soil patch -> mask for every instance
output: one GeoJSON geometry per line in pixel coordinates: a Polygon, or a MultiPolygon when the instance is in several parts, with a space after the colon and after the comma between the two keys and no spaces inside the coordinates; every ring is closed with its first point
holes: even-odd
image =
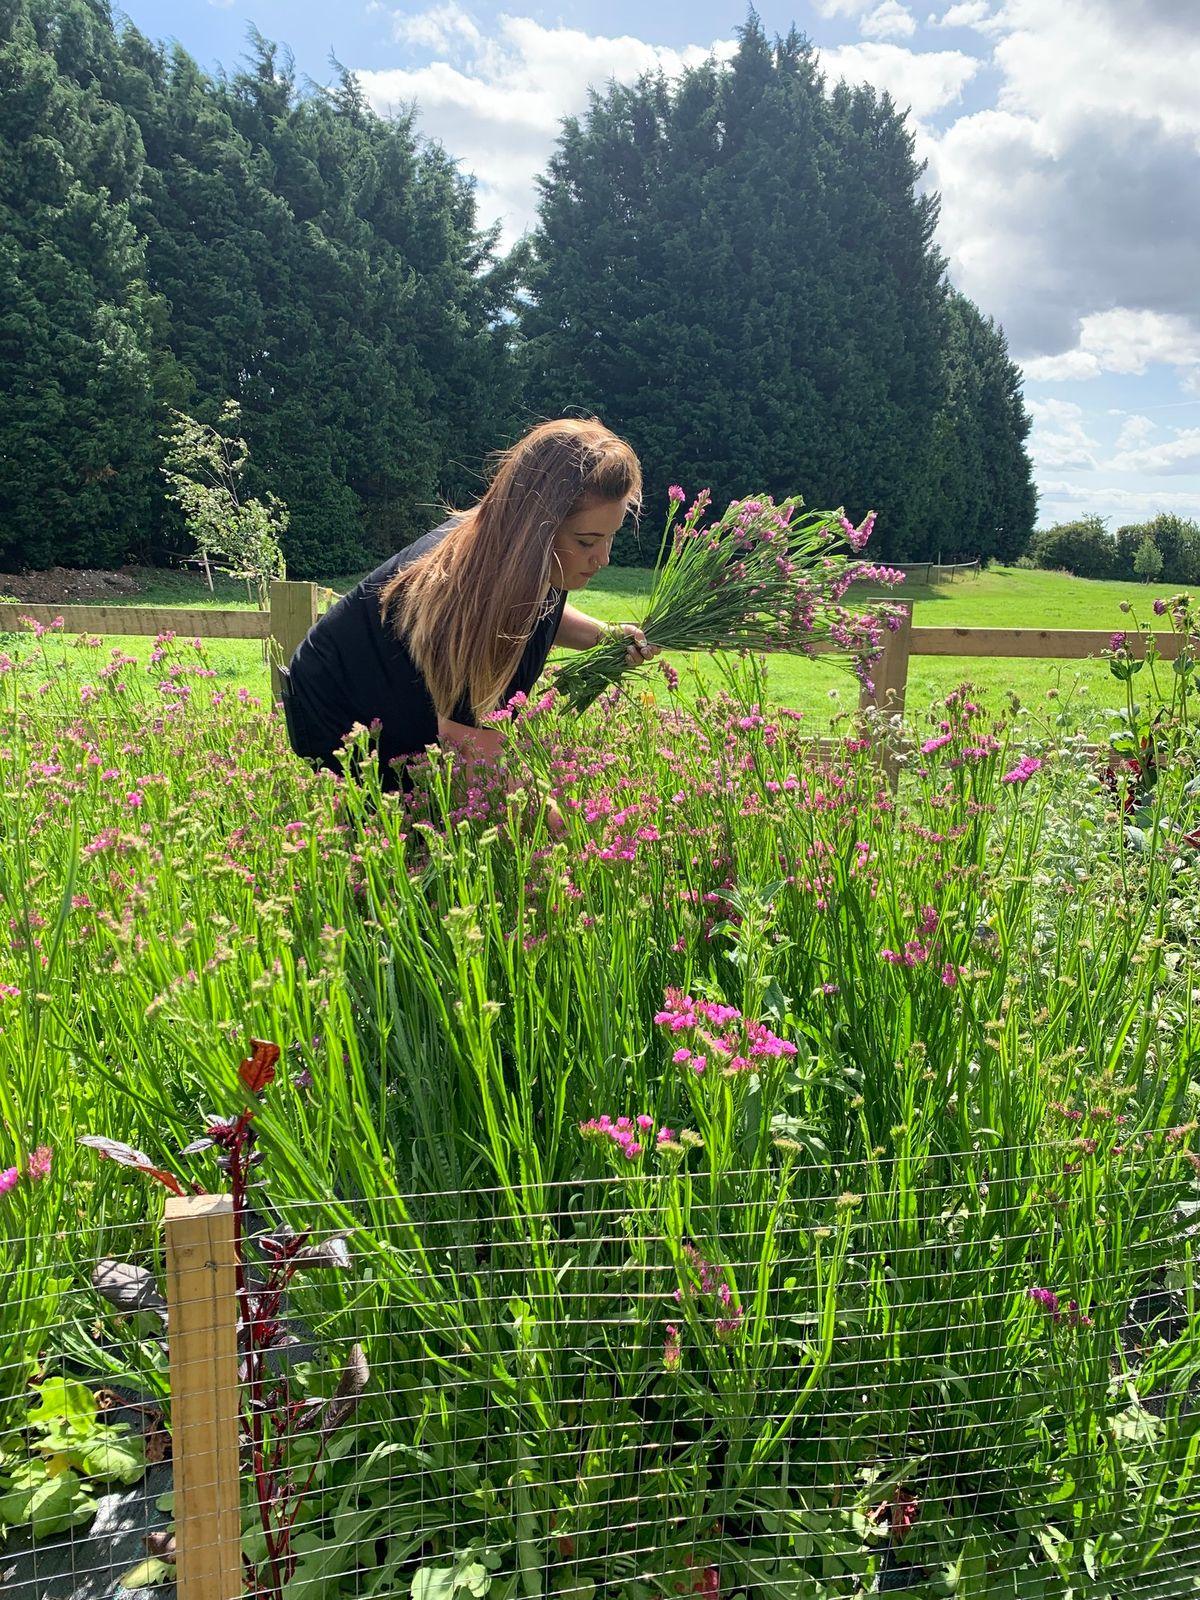
{"type": "Polygon", "coordinates": [[[0,573],[0,597],[9,597],[35,604],[52,605],[110,599],[116,596],[131,596],[142,592],[136,569],[128,567],[115,570],[71,569],[55,566],[47,569],[19,574],[0,573]]]}

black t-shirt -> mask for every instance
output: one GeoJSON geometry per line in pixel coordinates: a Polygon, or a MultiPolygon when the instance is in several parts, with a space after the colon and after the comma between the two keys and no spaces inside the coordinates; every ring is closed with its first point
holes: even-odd
{"type": "MultiPolygon", "coordinates": [[[[454,517],[379,566],[317,621],[297,649],[290,664],[284,691],[289,735],[297,755],[328,761],[356,722],[367,726],[379,719],[379,762],[388,787],[392,787],[390,764],[400,757],[419,753],[438,738],[438,717],[428,689],[406,646],[380,614],[380,591],[396,573],[436,546],[458,523],[454,517]]],[[[540,676],[560,623],[566,597],[562,591],[551,591],[503,699],[531,691],[540,676]]],[[[456,709],[453,720],[474,725],[471,707],[465,702],[456,709]]]]}

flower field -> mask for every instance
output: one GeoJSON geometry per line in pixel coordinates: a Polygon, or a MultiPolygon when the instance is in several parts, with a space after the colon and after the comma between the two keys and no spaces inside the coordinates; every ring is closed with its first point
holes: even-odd
{"type": "MultiPolygon", "coordinates": [[[[1061,726],[1021,732],[958,690],[898,731],[877,718],[825,757],[786,710],[770,712],[753,662],[696,705],[654,671],[574,717],[547,696],[518,720],[513,768],[520,792],[432,760],[410,806],[380,793],[368,758],[361,788],[298,764],[269,705],[216,686],[191,642],[161,638],[142,662],[120,653],[88,685],[47,679],[36,650],[0,677],[0,881],[9,927],[0,962],[0,1517],[11,1542],[85,1536],[100,1487],[144,1472],[150,1442],[95,1415],[98,1389],[151,1396],[170,1427],[159,1217],[167,1189],[233,1190],[240,1225],[246,1592],[261,1596],[726,1597],[803,1600],[886,1591],[973,1598],[1179,1596],[1200,1592],[1200,1342],[1192,1213],[1200,1202],[1195,951],[1200,803],[1186,651],[1156,717],[1137,704],[1140,667],[1117,637],[1109,664],[1129,703],[1111,750],[1099,756],[1061,726]],[[878,762],[886,745],[903,760],[895,793],[878,762]],[[567,823],[559,838],[544,823],[551,796],[567,823]]],[[[169,1551],[142,1580],[171,1580],[169,1551]]]]}

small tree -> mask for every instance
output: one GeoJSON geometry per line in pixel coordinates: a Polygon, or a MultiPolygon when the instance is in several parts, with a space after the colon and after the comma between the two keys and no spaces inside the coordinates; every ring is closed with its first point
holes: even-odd
{"type": "Polygon", "coordinates": [[[268,609],[271,581],[285,577],[286,569],[280,540],[289,523],[289,513],[280,499],[269,493],[264,500],[240,495],[239,487],[249,459],[248,446],[235,432],[240,419],[240,405],[230,399],[222,406],[216,427],[174,410],[163,471],[169,486],[169,498],[179,505],[201,558],[246,581],[256,596],[259,609],[268,609]]]}
{"type": "Polygon", "coordinates": [[[1151,582],[1159,577],[1163,569],[1163,557],[1152,537],[1148,533],[1141,541],[1134,558],[1134,572],[1145,582],[1151,582]]]}

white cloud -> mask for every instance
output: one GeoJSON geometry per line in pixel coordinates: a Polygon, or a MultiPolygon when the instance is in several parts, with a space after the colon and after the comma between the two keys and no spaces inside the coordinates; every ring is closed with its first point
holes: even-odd
{"type": "Polygon", "coordinates": [[[857,17],[872,9],[878,0],[814,0],[815,8],[819,15],[827,19],[843,16],[857,17]]]}
{"type": "Polygon", "coordinates": [[[995,63],[1003,74],[998,107],[1035,116],[1046,127],[1068,137],[1082,116],[1102,108],[1112,121],[1153,122],[1169,134],[1200,135],[1200,102],[1194,94],[1180,94],[1200,69],[1200,38],[1192,8],[1168,3],[1132,3],[1126,0],[1026,0],[1007,0],[996,20],[1003,33],[995,45],[995,63]]]}
{"type": "Polygon", "coordinates": [[[1173,475],[1200,471],[1200,428],[1178,430],[1171,440],[1120,451],[1109,464],[1113,470],[1158,475],[1173,475]]]}
{"type": "Polygon", "coordinates": [[[1089,482],[1044,478],[1039,484],[1039,525],[1046,526],[1057,520],[1092,514],[1108,519],[1113,527],[1121,523],[1147,521],[1160,512],[1176,512],[1185,516],[1195,516],[1197,508],[1197,494],[1193,491],[1184,490],[1132,489],[1099,479],[1089,482]]]}
{"type": "Polygon", "coordinates": [[[1098,442],[1086,431],[1083,409],[1075,403],[1052,398],[1041,400],[1027,400],[1027,408],[1034,424],[1029,441],[1030,452],[1039,470],[1092,469],[1097,465],[1094,453],[1098,442]]]}
{"type": "Polygon", "coordinates": [[[989,0],[962,0],[962,3],[951,5],[941,17],[930,13],[929,22],[932,26],[954,27],[973,27],[978,28],[995,20],[989,0]]]}
{"type": "Polygon", "coordinates": [[[911,37],[916,30],[916,22],[910,10],[896,0],[884,0],[876,8],[863,18],[860,24],[860,31],[864,37],[875,39],[911,37]]]}
{"type": "Polygon", "coordinates": [[[424,11],[407,16],[397,14],[393,20],[393,36],[397,41],[433,50],[452,51],[463,45],[478,49],[483,42],[483,37],[474,19],[452,0],[446,0],[445,4],[436,5],[424,11]]]}
{"type": "Polygon", "coordinates": [[[942,194],[942,239],[956,284],[1001,321],[1030,376],[1067,379],[1114,369],[1103,352],[1077,338],[1091,316],[1147,314],[1200,330],[1195,264],[1200,254],[1200,99],[1193,90],[1200,73],[1200,35],[1189,0],[1005,0],[989,21],[974,0],[947,10],[942,18],[984,27],[994,36],[990,65],[1000,77],[994,106],[960,118],[942,132],[929,132],[920,149],[930,162],[930,182],[942,194]]]}
{"type": "Polygon", "coordinates": [[[1059,355],[1036,358],[1024,363],[1025,376],[1036,381],[1095,378],[1106,372],[1141,376],[1154,362],[1183,368],[1189,381],[1200,373],[1200,323],[1194,324],[1184,316],[1117,307],[1109,311],[1087,315],[1080,319],[1077,346],[1059,355]]]}
{"type": "Polygon", "coordinates": [[[1121,451],[1131,449],[1145,441],[1155,430],[1156,425],[1151,419],[1143,415],[1135,414],[1125,418],[1116,441],[1116,450],[1121,451]]]}
{"type": "Polygon", "coordinates": [[[382,113],[416,102],[422,131],[443,143],[477,179],[481,219],[500,219],[508,242],[534,223],[537,197],[533,181],[549,159],[563,117],[585,111],[589,85],[602,89],[611,80],[628,82],[655,70],[673,77],[712,54],[728,58],[737,46],[733,39],[671,50],[628,36],[610,37],[559,26],[547,27],[526,16],[500,15],[492,32],[485,35],[472,14],[452,0],[444,0],[419,12],[393,14],[394,33],[399,41],[442,57],[413,68],[354,71],[370,103],[382,113]]]}
{"type": "Polygon", "coordinates": [[[978,58],[960,51],[915,52],[895,45],[869,42],[824,49],[820,53],[820,66],[830,82],[843,78],[852,83],[868,82],[881,90],[886,90],[900,108],[909,108],[917,120],[927,119],[960,99],[964,88],[982,66],[978,58]]]}

